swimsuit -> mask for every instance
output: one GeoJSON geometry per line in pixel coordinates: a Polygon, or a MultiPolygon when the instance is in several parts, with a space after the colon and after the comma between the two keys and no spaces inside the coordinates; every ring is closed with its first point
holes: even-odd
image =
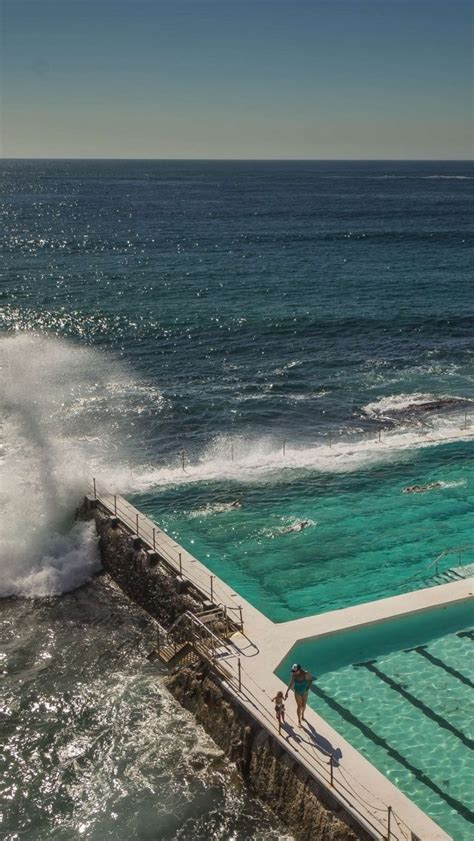
{"type": "Polygon", "coordinates": [[[304,679],[302,680],[296,680],[295,678],[293,686],[295,694],[299,695],[303,695],[309,690],[312,681],[304,679]]]}

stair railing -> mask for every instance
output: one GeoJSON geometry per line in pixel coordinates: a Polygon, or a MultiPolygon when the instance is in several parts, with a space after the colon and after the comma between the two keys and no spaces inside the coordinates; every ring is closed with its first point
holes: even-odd
{"type": "Polygon", "coordinates": [[[215,659],[218,650],[223,649],[229,653],[232,653],[225,639],[221,638],[196,616],[189,611],[185,611],[166,631],[166,640],[176,646],[176,632],[180,626],[185,627],[191,638],[189,642],[195,646],[200,640],[206,641],[210,648],[211,654],[211,659],[215,659]]]}
{"type": "Polygon", "coordinates": [[[441,553],[438,556],[428,563],[428,568],[435,565],[435,574],[438,575],[439,573],[439,562],[445,557],[449,555],[454,553],[459,552],[459,559],[460,561],[459,566],[463,566],[462,560],[463,556],[463,553],[465,550],[474,548],[474,544],[469,544],[450,548],[445,550],[441,553]]]}

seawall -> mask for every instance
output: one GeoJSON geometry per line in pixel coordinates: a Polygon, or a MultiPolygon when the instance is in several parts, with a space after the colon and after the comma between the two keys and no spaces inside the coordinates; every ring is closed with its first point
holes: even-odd
{"type": "Polygon", "coordinates": [[[206,662],[202,662],[177,670],[166,679],[166,683],[171,692],[184,707],[193,713],[196,719],[236,766],[246,785],[280,817],[298,841],[353,841],[370,838],[352,819],[326,789],[318,785],[315,779],[308,775],[272,737],[227,692],[219,677],[214,673],[206,662]]]}
{"type": "MultiPolygon", "coordinates": [[[[251,791],[266,803],[287,826],[297,841],[365,841],[371,837],[331,794],[330,790],[319,784],[227,690],[221,674],[205,659],[194,658],[192,665],[181,665],[166,678],[167,687],[181,705],[194,714],[197,720],[236,766],[242,778],[251,791]]],[[[78,513],[79,519],[95,519],[99,550],[103,566],[127,596],[143,608],[165,628],[169,628],[184,612],[201,610],[206,598],[192,587],[185,587],[180,577],[169,570],[159,553],[146,550],[139,539],[93,499],[86,497],[78,513]]]]}
{"type": "Polygon", "coordinates": [[[77,512],[78,519],[94,519],[98,537],[98,547],[103,567],[127,595],[166,628],[173,624],[185,610],[195,610],[203,606],[198,597],[178,577],[170,572],[158,553],[147,551],[140,539],[134,535],[92,499],[87,496],[77,512]]]}

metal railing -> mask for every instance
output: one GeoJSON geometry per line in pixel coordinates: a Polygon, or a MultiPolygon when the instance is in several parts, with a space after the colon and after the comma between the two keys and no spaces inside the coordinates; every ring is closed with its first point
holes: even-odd
{"type": "Polygon", "coordinates": [[[196,564],[196,559],[179,545],[170,539],[168,535],[148,518],[118,495],[110,493],[99,487],[97,480],[93,476],[88,484],[93,495],[108,512],[119,520],[132,534],[136,534],[149,549],[153,549],[171,571],[190,583],[196,590],[217,607],[221,607],[225,614],[228,621],[243,631],[243,609],[241,605],[228,604],[226,592],[213,574],[206,572],[198,566],[194,569],[189,568],[191,564],[196,564]]]}
{"type": "MultiPolygon", "coordinates": [[[[316,440],[316,445],[320,446],[326,444],[331,449],[341,444],[352,443],[354,439],[358,442],[390,443],[389,435],[384,439],[384,433],[396,432],[401,436],[417,427],[421,427],[425,430],[434,432],[435,438],[421,437],[419,443],[426,441],[452,441],[452,435],[443,435],[434,428],[431,424],[421,417],[417,417],[415,423],[408,418],[406,420],[406,425],[402,427],[387,426],[387,423],[395,423],[398,418],[388,416],[385,418],[373,419],[373,429],[362,432],[358,429],[332,430],[321,434],[321,438],[316,440]]],[[[230,462],[236,461],[240,450],[245,449],[245,441],[239,436],[234,437],[228,436],[228,457],[230,462]]],[[[469,429],[472,435],[470,413],[474,407],[474,399],[466,398],[469,407],[463,409],[464,422],[462,426],[452,425],[452,430],[466,431],[469,429]]],[[[186,472],[188,466],[193,466],[193,461],[189,453],[184,447],[177,453],[182,472],[186,472]]],[[[287,439],[283,438],[279,440],[283,459],[294,453],[298,453],[298,449],[290,450],[287,439]]],[[[460,406],[456,410],[459,415],[460,406]]],[[[400,441],[394,447],[400,446],[400,441]]],[[[365,420],[370,421],[370,417],[365,420]]]]}
{"type": "MultiPolygon", "coordinates": [[[[195,650],[198,656],[205,659],[222,684],[245,710],[278,741],[283,748],[295,759],[342,804],[350,811],[361,825],[375,838],[390,841],[411,841],[413,835],[409,827],[394,811],[391,805],[387,804],[367,789],[328,752],[326,762],[318,754],[320,749],[313,743],[306,741],[291,728],[298,741],[297,754],[293,753],[285,737],[279,734],[276,718],[269,711],[270,700],[267,693],[259,686],[242,665],[240,656],[230,643],[221,638],[191,613],[186,612],[167,631],[166,640],[168,644],[173,635],[185,628],[189,634],[188,642],[195,650]]],[[[293,723],[291,716],[285,715],[286,719],[293,723]]]]}
{"type": "Polygon", "coordinates": [[[439,575],[439,564],[444,558],[458,553],[459,563],[459,567],[467,565],[464,560],[464,554],[466,550],[474,549],[474,544],[467,544],[462,546],[452,547],[447,549],[442,552],[435,558],[429,562],[427,566],[430,567],[435,566],[435,574],[439,575]]]}
{"type": "MultiPolygon", "coordinates": [[[[192,613],[186,612],[167,630],[154,620],[159,629],[157,646],[161,645],[160,632],[164,645],[174,641],[178,651],[176,635],[188,625],[188,641],[195,649],[198,655],[205,658],[224,685],[242,707],[271,733],[271,734],[294,759],[302,763],[308,772],[350,810],[363,827],[375,838],[390,841],[411,841],[416,837],[407,825],[394,811],[390,804],[386,804],[336,761],[331,753],[325,762],[317,755],[318,747],[298,737],[298,749],[293,753],[286,739],[279,734],[275,718],[269,711],[270,699],[264,689],[260,687],[242,665],[238,650],[216,633],[192,613]]],[[[237,611],[238,621],[234,623],[243,630],[242,607],[225,604],[226,593],[222,591],[222,601],[216,603],[215,598],[222,589],[212,574],[189,570],[188,563],[195,563],[196,559],[176,544],[156,525],[119,496],[100,489],[94,477],[89,483],[93,495],[108,512],[119,520],[131,533],[135,534],[167,564],[171,570],[189,581],[198,591],[209,597],[214,606],[220,608],[226,617],[237,611]]],[[[290,716],[285,717],[293,723],[290,716]]]]}

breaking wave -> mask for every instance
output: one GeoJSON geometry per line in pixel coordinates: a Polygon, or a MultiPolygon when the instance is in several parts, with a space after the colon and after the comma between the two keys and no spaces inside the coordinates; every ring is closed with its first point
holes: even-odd
{"type": "MultiPolygon", "coordinates": [[[[270,436],[217,436],[202,452],[177,457],[166,464],[147,463],[141,452],[140,422],[143,415],[159,414],[166,402],[155,385],[133,379],[121,363],[99,351],[72,345],[68,341],[21,332],[0,337],[0,595],[39,596],[55,595],[72,589],[87,581],[100,566],[95,538],[88,525],[74,522],[74,512],[93,474],[101,487],[123,494],[199,482],[274,483],[293,482],[298,475],[350,472],[384,462],[411,458],[418,448],[473,438],[474,428],[465,422],[465,406],[473,403],[456,398],[417,393],[385,397],[364,407],[368,418],[397,417],[395,428],[367,434],[347,430],[344,434],[325,437],[310,444],[286,441],[270,436]],[[413,423],[412,411],[430,411],[429,426],[413,423]]],[[[211,516],[239,505],[232,498],[196,512],[194,516],[211,516]]]]}
{"type": "Polygon", "coordinates": [[[376,401],[367,404],[362,408],[362,413],[369,418],[388,419],[404,414],[408,415],[416,413],[439,411],[456,408],[462,406],[469,407],[471,401],[465,398],[447,395],[437,395],[426,393],[415,392],[410,394],[399,394],[387,396],[376,401]]]}
{"type": "Polygon", "coordinates": [[[131,435],[129,427],[138,413],[160,407],[161,396],[158,392],[132,380],[121,365],[95,351],[74,346],[65,341],[20,332],[14,335],[8,334],[0,338],[0,595],[39,596],[55,595],[72,589],[88,580],[100,566],[95,539],[88,525],[74,522],[74,512],[86,486],[87,466],[115,486],[124,462],[123,444],[131,435]]]}
{"type": "MultiPolygon", "coordinates": [[[[297,475],[312,473],[340,473],[351,472],[379,464],[411,459],[419,449],[459,441],[473,440],[474,426],[464,426],[464,414],[457,413],[446,418],[440,417],[428,427],[420,427],[407,424],[391,430],[384,430],[380,436],[377,431],[367,434],[333,436],[310,445],[286,444],[283,451],[282,441],[270,437],[250,439],[230,439],[226,436],[219,436],[201,454],[186,460],[184,468],[181,459],[165,466],[151,466],[129,476],[123,476],[123,482],[141,492],[201,482],[234,481],[238,483],[284,483],[294,481],[297,475]]],[[[211,515],[229,509],[229,505],[224,503],[195,512],[195,516],[211,515]]]]}

